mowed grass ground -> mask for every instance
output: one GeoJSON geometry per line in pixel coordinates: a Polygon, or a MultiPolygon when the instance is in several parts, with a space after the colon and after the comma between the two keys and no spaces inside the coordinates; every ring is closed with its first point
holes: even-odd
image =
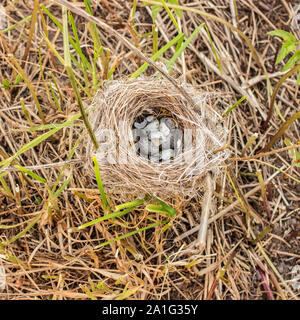
{"type": "Polygon", "coordinates": [[[281,29],[293,33],[299,41],[298,31],[292,28],[293,8],[298,2],[279,0],[263,1],[245,0],[179,1],[180,7],[176,7],[177,1],[69,1],[118,31],[119,37],[74,13],[63,11],[61,6],[51,1],[2,1],[0,21],[0,210],[0,267],[6,271],[5,289],[0,291],[0,299],[292,299],[299,298],[297,271],[300,261],[299,239],[300,219],[299,119],[294,119],[270,148],[266,148],[283,125],[299,111],[299,92],[295,74],[288,77],[279,88],[275,101],[275,109],[264,131],[261,127],[269,112],[272,92],[284,73],[280,71],[290,55],[281,63],[274,65],[281,46],[281,40],[266,33],[272,30],[281,29]],[[138,51],[164,65],[172,61],[171,76],[179,81],[186,81],[201,90],[217,93],[216,104],[221,114],[240,101],[224,118],[229,129],[228,148],[231,154],[216,180],[213,198],[213,210],[209,219],[205,249],[197,247],[197,239],[203,202],[201,193],[190,200],[183,195],[168,199],[164,210],[149,210],[149,204],[159,205],[151,198],[123,198],[124,189],[111,192],[100,181],[101,165],[93,177],[86,176],[83,166],[89,159],[84,158],[82,151],[87,139],[91,139],[80,111],[81,103],[90,100],[106,79],[117,80],[132,76],[154,74],[153,68],[139,69],[145,63],[138,54],[119,39],[125,37],[138,51]]]}

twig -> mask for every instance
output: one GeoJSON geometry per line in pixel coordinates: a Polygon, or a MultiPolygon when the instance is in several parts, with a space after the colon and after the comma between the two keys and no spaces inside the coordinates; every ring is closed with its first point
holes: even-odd
{"type": "MultiPolygon", "coordinates": [[[[266,76],[264,75],[259,75],[252,78],[251,79],[244,82],[241,87],[243,88],[241,89],[247,89],[255,85],[261,81],[266,80],[266,76]]],[[[285,72],[277,71],[279,72],[275,72],[269,75],[269,79],[276,78],[274,77],[282,76],[287,73],[287,71],[285,72]]]]}
{"type": "Polygon", "coordinates": [[[260,275],[262,282],[262,286],[263,286],[269,300],[275,300],[272,292],[265,276],[265,274],[263,270],[258,266],[257,265],[257,269],[260,275]]]}
{"type": "Polygon", "coordinates": [[[208,173],[206,179],[206,191],[204,196],[202,208],[201,219],[200,227],[198,235],[198,245],[202,248],[204,247],[206,243],[206,239],[208,224],[208,220],[212,205],[213,186],[213,182],[212,178],[211,173],[208,173]]]}

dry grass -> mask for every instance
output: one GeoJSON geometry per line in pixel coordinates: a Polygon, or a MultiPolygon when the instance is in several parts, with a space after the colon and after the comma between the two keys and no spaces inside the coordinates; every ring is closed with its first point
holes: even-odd
{"type": "MultiPolygon", "coordinates": [[[[300,220],[299,204],[300,196],[300,172],[294,161],[294,150],[300,139],[299,119],[294,122],[267,153],[259,154],[282,125],[280,117],[275,112],[266,131],[262,133],[259,128],[267,116],[270,99],[265,73],[243,40],[223,24],[195,12],[183,10],[178,26],[188,37],[202,22],[206,23],[221,65],[221,74],[207,32],[203,28],[177,61],[172,76],[203,90],[223,93],[216,103],[222,113],[243,96],[248,97],[228,115],[229,139],[231,155],[216,183],[213,201],[213,212],[209,218],[206,246],[202,249],[196,246],[202,206],[201,193],[188,201],[182,197],[174,196],[171,202],[178,214],[165,225],[141,231],[129,237],[111,243],[96,250],[95,246],[165,219],[164,214],[146,211],[144,204],[118,218],[106,220],[77,232],[67,231],[103,215],[102,202],[95,180],[85,175],[83,161],[77,148],[84,131],[83,122],[79,119],[67,124],[31,149],[18,153],[23,146],[79,113],[78,105],[66,71],[50,46],[63,58],[64,54],[62,33],[45,12],[38,9],[35,27],[28,21],[5,33],[0,33],[0,80],[11,83],[10,89],[0,88],[0,161],[15,155],[7,168],[0,168],[0,265],[5,267],[7,278],[6,289],[0,293],[0,299],[251,299],[299,299],[299,293],[291,287],[292,268],[300,262],[299,240],[300,220]],[[16,165],[28,168],[39,176],[38,180],[21,172],[16,165]],[[13,84],[23,64],[23,81],[13,84]],[[286,148],[285,137],[294,147],[286,148]],[[44,123],[50,127],[39,127],[44,123]],[[44,40],[49,37],[50,45],[44,40]]],[[[204,1],[179,1],[187,8],[206,12],[237,26],[255,47],[267,70],[273,89],[282,74],[278,70],[272,70],[279,42],[266,34],[269,30],[280,29],[291,31],[292,7],[286,0],[258,1],[237,1],[238,17],[233,9],[235,1],[213,0],[204,1]]],[[[74,15],[82,52],[92,67],[92,71],[73,63],[73,68],[83,100],[92,97],[112,69],[112,79],[123,79],[137,70],[143,62],[139,56],[130,50],[113,35],[100,29],[99,34],[103,51],[94,62],[96,36],[92,25],[79,16],[74,15]]],[[[132,24],[131,17],[133,1],[103,1],[91,1],[94,15],[117,31],[147,56],[153,56],[153,39],[151,35],[139,37],[134,30],[140,35],[152,32],[151,8],[138,1],[139,18],[132,24]]],[[[297,111],[299,104],[299,88],[295,87],[296,77],[292,76],[283,83],[277,95],[277,109],[286,120],[297,111]]],[[[164,9],[157,14],[158,48],[171,41],[179,32],[164,9]]],[[[34,9],[33,2],[12,1],[6,10],[9,27],[32,14],[34,9]]],[[[62,25],[61,8],[53,3],[49,10],[62,25]]],[[[120,204],[120,195],[116,192],[108,195],[111,207],[120,204]]],[[[172,57],[176,46],[172,46],[164,55],[163,62],[172,57]]],[[[78,52],[71,48],[71,53],[79,61],[78,52]]],[[[40,0],[40,4],[47,6],[51,2],[40,0]]],[[[153,68],[147,68],[146,74],[153,74],[153,68]]]]}

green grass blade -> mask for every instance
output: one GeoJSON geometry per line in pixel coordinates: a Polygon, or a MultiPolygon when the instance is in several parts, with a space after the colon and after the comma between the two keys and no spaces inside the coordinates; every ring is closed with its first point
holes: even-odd
{"type": "Polygon", "coordinates": [[[63,24],[63,36],[64,50],[64,54],[65,68],[68,74],[70,82],[74,92],[83,120],[84,123],[95,148],[97,150],[99,146],[90,124],[87,117],[80,93],[76,84],[76,80],[72,67],[71,62],[69,42],[68,25],[68,21],[67,8],[64,6],[62,6],[63,24]]]}
{"type": "Polygon", "coordinates": [[[1,172],[0,175],[0,179],[4,177],[9,173],[5,171],[3,172],[1,172]]]}
{"type": "MultiPolygon", "coordinates": [[[[56,181],[53,186],[51,192],[53,194],[59,182],[63,175],[63,173],[68,166],[66,163],[61,169],[56,181]]],[[[83,137],[82,134],[76,141],[67,158],[67,160],[71,160],[80,141],[83,137]]]]}
{"type": "Polygon", "coordinates": [[[33,125],[33,122],[32,121],[29,113],[25,105],[24,100],[22,97],[20,101],[22,109],[22,110],[25,116],[25,117],[29,123],[29,124],[32,128],[33,125]]]}
{"type": "Polygon", "coordinates": [[[39,176],[33,172],[28,169],[25,168],[19,165],[15,165],[16,168],[20,170],[26,174],[30,176],[34,179],[43,183],[43,184],[47,184],[47,181],[43,178],[39,176]]]}
{"type": "Polygon", "coordinates": [[[138,206],[142,204],[150,198],[148,197],[143,198],[145,199],[136,200],[129,202],[125,203],[115,206],[115,211],[119,211],[124,209],[138,206]]]}
{"type": "MultiPolygon", "coordinates": [[[[76,45],[76,43],[69,35],[69,39],[70,43],[75,50],[79,55],[84,64],[85,65],[87,66],[90,72],[92,72],[92,69],[87,59],[78,49],[76,45]]],[[[41,5],[42,10],[45,12],[58,28],[61,32],[63,32],[63,28],[61,24],[59,22],[50,12],[44,5],[41,5]]],[[[76,60],[71,54],[73,62],[75,60],[76,60]]],[[[82,70],[82,67],[79,63],[79,65],[82,70]]],[[[47,38],[46,35],[45,38],[47,38]]],[[[49,42],[51,43],[50,40],[49,42]]],[[[64,64],[63,62],[62,64],[64,64]]]]}
{"type": "Polygon", "coordinates": [[[284,72],[293,67],[296,62],[300,60],[300,50],[297,50],[293,55],[288,61],[285,65],[281,71],[282,72],[284,72]]]}
{"type": "MultiPolygon", "coordinates": [[[[12,25],[3,30],[0,30],[0,34],[3,34],[8,33],[8,32],[13,30],[19,26],[28,22],[32,19],[32,15],[30,15],[26,17],[21,20],[15,24],[12,25]]],[[[45,6],[46,9],[50,8],[54,3],[50,3],[49,5],[45,6]]]]}
{"type": "Polygon", "coordinates": [[[60,195],[68,185],[70,182],[72,178],[72,173],[70,176],[57,191],[54,193],[53,198],[56,198],[60,196],[60,195]]]}
{"type": "Polygon", "coordinates": [[[106,196],[105,193],[102,183],[102,179],[101,178],[99,166],[96,156],[93,156],[94,168],[96,179],[98,187],[101,197],[103,206],[103,210],[105,211],[109,210],[109,204],[106,196]]]}
{"type": "Polygon", "coordinates": [[[73,17],[71,13],[69,11],[69,21],[71,24],[73,32],[75,39],[75,46],[74,48],[80,57],[85,67],[92,73],[92,69],[91,65],[84,55],[81,49],[81,46],[75,22],[73,17]]]}
{"type": "MultiPolygon", "coordinates": [[[[114,73],[116,69],[116,68],[118,65],[118,59],[116,58],[113,64],[108,72],[107,76],[107,80],[111,80],[110,79],[114,73]]],[[[102,83],[98,84],[101,85],[102,85],[102,83]]]]}
{"type": "Polygon", "coordinates": [[[17,224],[11,225],[0,225],[0,229],[6,229],[4,230],[13,229],[22,225],[26,223],[26,221],[22,222],[21,222],[17,224]]]}
{"type": "Polygon", "coordinates": [[[135,35],[138,36],[138,32],[136,27],[135,24],[135,16],[137,4],[137,0],[133,0],[132,9],[131,20],[131,24],[133,28],[135,35]]]}
{"type": "MultiPolygon", "coordinates": [[[[83,53],[79,51],[74,40],[73,40],[71,36],[69,36],[69,40],[72,46],[78,54],[84,65],[85,67],[86,65],[90,72],[92,72],[92,68],[89,62],[83,53]]],[[[43,10],[49,17],[51,19],[61,32],[63,32],[63,28],[61,24],[59,22],[50,12],[45,6],[41,5],[41,7],[43,10]]],[[[49,39],[47,42],[48,37],[45,34],[44,36],[48,45],[58,58],[61,63],[61,64],[65,65],[64,64],[59,57],[59,56],[58,52],[55,49],[49,39]]],[[[83,71],[84,71],[84,67],[79,63],[78,62],[72,54],[71,53],[71,58],[74,63],[83,71]]]]}
{"type": "Polygon", "coordinates": [[[176,20],[176,19],[170,9],[167,5],[165,1],[166,0],[159,0],[161,1],[164,8],[167,12],[171,20],[177,29],[179,33],[180,32],[181,32],[180,28],[176,20]]]}
{"type": "Polygon", "coordinates": [[[18,157],[23,153],[36,146],[57,132],[62,128],[67,126],[71,124],[76,120],[80,118],[82,116],[79,114],[77,114],[63,124],[39,136],[23,146],[12,156],[0,162],[0,166],[5,167],[9,165],[12,161],[18,157]]]}
{"type": "MultiPolygon", "coordinates": [[[[146,206],[146,209],[151,212],[160,213],[161,213],[174,217],[176,214],[176,210],[175,213],[170,210],[166,207],[162,205],[158,205],[150,204],[146,206]]],[[[173,207],[172,209],[174,210],[173,207]]]]}
{"type": "Polygon", "coordinates": [[[184,40],[184,37],[181,37],[177,43],[175,51],[176,52],[179,50],[184,40]]]}
{"type": "Polygon", "coordinates": [[[159,213],[163,213],[169,215],[170,213],[161,206],[152,204],[150,204],[146,206],[146,209],[151,212],[159,213]]]}
{"type": "MultiPolygon", "coordinates": [[[[48,85],[45,79],[43,64],[41,50],[43,43],[43,41],[41,41],[39,47],[38,53],[39,57],[39,61],[40,73],[42,78],[42,82],[45,88],[48,99],[50,104],[52,105],[52,101],[50,92],[48,86],[48,85]]],[[[48,37],[47,27],[45,25],[44,28],[44,34],[48,37]]],[[[31,127],[33,127],[33,124],[30,118],[30,121],[26,114],[25,115],[29,122],[31,127]]],[[[21,102],[24,101],[22,97],[21,102]]],[[[24,112],[24,108],[22,106],[22,108],[24,112]]],[[[44,18],[41,20],[44,21],[44,18]]],[[[24,105],[24,102],[23,103],[24,105]]]]}
{"type": "MultiPolygon", "coordinates": [[[[174,8],[173,8],[177,16],[181,19],[182,17],[182,11],[180,9],[174,8]]],[[[179,1],[177,0],[168,0],[168,2],[175,5],[179,5],[179,1]]]]}
{"type": "Polygon", "coordinates": [[[152,30],[153,42],[152,40],[153,44],[153,55],[155,55],[158,51],[158,31],[156,30],[156,26],[154,25],[152,25],[152,30]]]}
{"type": "MultiPolygon", "coordinates": [[[[93,72],[94,76],[93,77],[95,78],[97,72],[95,63],[97,58],[96,56],[96,52],[99,53],[102,67],[104,72],[106,63],[107,63],[106,58],[102,44],[100,38],[98,29],[95,23],[94,22],[90,22],[88,23],[92,26],[91,27],[90,31],[93,39],[94,45],[94,63],[93,72]]],[[[93,16],[93,11],[92,13],[91,5],[89,0],[84,0],[85,6],[86,6],[86,10],[89,14],[93,16]]],[[[94,88],[96,91],[97,85],[97,84],[94,80],[94,88]]],[[[105,78],[108,75],[104,75],[105,78]]]]}
{"type": "Polygon", "coordinates": [[[230,107],[223,113],[222,117],[225,117],[227,115],[236,107],[243,101],[248,97],[244,96],[242,98],[238,100],[235,104],[230,107]]]}
{"type": "Polygon", "coordinates": [[[280,30],[274,30],[266,33],[269,35],[271,35],[280,37],[287,41],[291,41],[294,42],[296,41],[296,37],[292,34],[287,32],[288,31],[280,30]]]}
{"type": "Polygon", "coordinates": [[[141,288],[143,286],[139,286],[137,287],[136,287],[132,289],[124,288],[124,291],[115,299],[118,300],[124,300],[128,298],[141,288]]]}
{"type": "Polygon", "coordinates": [[[46,43],[48,46],[52,51],[55,55],[62,65],[66,64],[65,63],[64,60],[57,51],[54,47],[50,40],[48,38],[45,33],[42,32],[42,34],[46,42],[46,43]]]}
{"type": "Polygon", "coordinates": [[[176,215],[177,213],[177,211],[173,208],[167,204],[163,201],[157,198],[156,198],[153,200],[162,206],[162,207],[172,215],[176,215]]]}
{"type": "Polygon", "coordinates": [[[77,231],[79,231],[83,229],[91,226],[96,224],[97,223],[107,220],[116,218],[124,215],[128,213],[134,209],[136,207],[130,207],[132,208],[124,209],[126,210],[110,213],[108,214],[84,224],[78,227],[71,229],[72,232],[77,231]]]}
{"type": "Polygon", "coordinates": [[[8,241],[9,244],[13,243],[15,241],[21,237],[29,231],[38,221],[41,217],[42,213],[39,213],[26,228],[19,233],[8,241]]]}
{"type": "Polygon", "coordinates": [[[290,52],[296,49],[296,45],[295,42],[287,41],[285,42],[284,42],[278,55],[275,63],[277,64],[283,60],[290,52]]]}
{"type": "Polygon", "coordinates": [[[26,129],[30,132],[38,131],[42,131],[51,129],[56,128],[76,127],[84,127],[84,125],[79,123],[75,123],[71,124],[61,123],[63,124],[51,124],[38,126],[32,127],[28,129],[26,129]]]}
{"type": "MultiPolygon", "coordinates": [[[[290,149],[289,154],[291,159],[295,162],[294,166],[299,167],[300,167],[300,163],[298,162],[300,159],[300,154],[296,148],[291,150],[290,149]]],[[[292,144],[292,142],[287,138],[285,138],[284,141],[287,146],[291,146],[292,144]]]]}
{"type": "Polygon", "coordinates": [[[63,103],[63,95],[60,89],[54,76],[52,72],[50,70],[50,75],[58,93],[60,98],[59,110],[61,111],[61,109],[60,105],[64,104],[63,103]]]}
{"type": "Polygon", "coordinates": [[[107,245],[113,242],[124,239],[125,238],[129,237],[133,235],[144,231],[149,229],[157,227],[157,226],[165,224],[169,222],[169,219],[166,219],[166,220],[159,222],[154,223],[146,227],[141,228],[137,230],[133,231],[119,237],[115,238],[111,240],[101,244],[95,247],[94,249],[98,249],[107,245]]]}
{"type": "Polygon", "coordinates": [[[37,97],[35,90],[30,80],[20,64],[19,64],[17,60],[14,56],[13,54],[8,54],[12,63],[13,68],[14,68],[24,81],[26,84],[31,94],[34,101],[35,105],[38,110],[39,116],[42,121],[43,124],[47,124],[46,123],[45,117],[38,98],[37,97]]]}
{"type": "MultiPolygon", "coordinates": [[[[167,44],[164,46],[154,54],[151,58],[151,60],[155,61],[166,51],[172,46],[185,37],[183,33],[181,33],[179,34],[167,44]]],[[[130,77],[132,79],[136,78],[143,72],[147,69],[149,65],[148,63],[144,63],[140,68],[133,73],[130,77]]]]}
{"type": "Polygon", "coordinates": [[[55,104],[60,112],[62,111],[61,108],[61,107],[56,95],[50,82],[49,83],[50,89],[53,99],[55,103],[55,104]]]}
{"type": "Polygon", "coordinates": [[[300,85],[300,71],[299,69],[297,78],[296,83],[296,87],[300,85]]]}
{"type": "Polygon", "coordinates": [[[210,34],[208,27],[205,24],[205,27],[207,34],[208,35],[211,46],[219,69],[221,74],[222,74],[222,70],[220,60],[218,56],[217,52],[213,43],[213,41],[210,34]]]}
{"type": "Polygon", "coordinates": [[[51,136],[59,130],[61,129],[59,128],[57,129],[53,129],[39,136],[28,143],[26,144],[17,151],[14,155],[9,158],[4,160],[5,161],[0,162],[0,166],[2,166],[4,167],[11,163],[11,162],[23,153],[34,147],[51,136]]]}
{"type": "MultiPolygon", "coordinates": [[[[96,50],[102,49],[102,53],[103,53],[103,49],[100,38],[97,27],[95,23],[91,23],[92,27],[94,31],[95,40],[96,50]]],[[[86,6],[86,10],[89,14],[93,16],[93,11],[92,13],[91,5],[89,0],[84,0],[85,6],[86,6]]]]}
{"type": "Polygon", "coordinates": [[[188,46],[193,39],[199,32],[203,27],[205,24],[206,23],[202,23],[201,25],[196,28],[193,32],[186,40],[181,46],[174,54],[173,56],[169,61],[167,65],[168,68],[170,68],[176,61],[188,46]]]}
{"type": "Polygon", "coordinates": [[[151,7],[152,17],[153,23],[155,24],[156,19],[157,15],[161,9],[162,9],[160,5],[154,5],[151,7]]]}
{"type": "Polygon", "coordinates": [[[1,176],[0,179],[0,181],[3,187],[3,190],[1,187],[0,190],[12,198],[15,199],[15,197],[7,184],[3,176],[1,176]]]}

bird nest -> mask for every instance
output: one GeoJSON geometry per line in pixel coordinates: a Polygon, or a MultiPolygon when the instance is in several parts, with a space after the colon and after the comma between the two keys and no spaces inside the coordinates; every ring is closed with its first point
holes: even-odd
{"type": "MultiPolygon", "coordinates": [[[[88,155],[96,155],[99,164],[103,184],[106,189],[116,193],[127,194],[150,194],[164,198],[179,194],[185,196],[193,196],[203,185],[203,179],[208,171],[217,174],[222,163],[228,157],[228,151],[222,149],[226,143],[227,133],[222,118],[211,105],[212,94],[200,92],[191,86],[185,84],[181,86],[190,97],[189,101],[171,84],[165,80],[156,80],[152,79],[146,79],[111,81],[107,81],[94,97],[88,117],[99,146],[97,152],[90,140],[86,148],[88,155]]],[[[90,174],[94,175],[92,163],[87,163],[87,169],[90,174]]]]}

